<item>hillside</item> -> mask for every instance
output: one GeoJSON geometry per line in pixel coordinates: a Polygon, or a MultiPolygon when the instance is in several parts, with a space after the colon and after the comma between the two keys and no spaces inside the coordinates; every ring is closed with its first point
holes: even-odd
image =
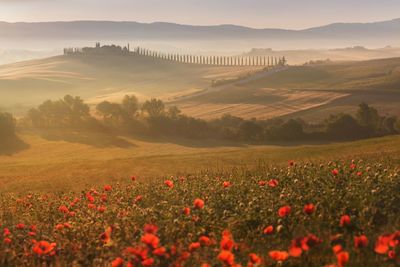
{"type": "Polygon", "coordinates": [[[84,41],[110,40],[114,41],[123,40],[167,40],[171,41],[206,40],[220,41],[231,40],[253,42],[259,40],[267,41],[275,45],[284,42],[290,43],[295,41],[298,48],[306,43],[309,48],[318,48],[312,43],[319,39],[318,46],[335,46],[339,43],[346,45],[353,45],[357,44],[379,46],[394,45],[399,44],[400,19],[369,23],[338,23],[302,30],[270,29],[257,29],[235,25],[222,25],[202,26],[184,25],[160,22],[150,23],[103,21],[44,22],[30,23],[12,23],[0,22],[0,40],[8,43],[15,42],[19,46],[23,46],[22,40],[28,40],[45,45],[50,42],[70,41],[70,43],[77,40],[84,41]]]}
{"type": "Polygon", "coordinates": [[[400,115],[398,104],[400,100],[400,58],[374,60],[357,62],[343,62],[333,63],[329,62],[320,64],[303,66],[292,66],[281,70],[247,78],[240,81],[224,85],[186,99],[177,103],[182,110],[191,115],[206,118],[218,117],[225,113],[248,118],[256,117],[261,118],[269,118],[277,116],[285,116],[292,117],[301,116],[311,120],[321,120],[331,113],[346,112],[353,112],[359,103],[365,102],[377,108],[384,114],[400,115]]]}
{"type": "Polygon", "coordinates": [[[0,191],[14,191],[21,192],[43,190],[47,191],[72,190],[80,190],[87,185],[97,185],[124,180],[131,175],[137,175],[140,180],[146,181],[174,175],[193,173],[210,170],[219,171],[229,171],[233,168],[256,167],[261,163],[270,164],[280,162],[284,164],[289,160],[330,160],[338,155],[342,158],[356,158],[382,154],[391,155],[393,160],[399,160],[400,146],[400,137],[396,136],[372,139],[360,141],[329,144],[301,144],[265,145],[261,146],[247,145],[240,146],[232,144],[213,141],[200,141],[161,139],[144,139],[89,132],[57,131],[26,132],[18,134],[25,146],[14,151],[0,152],[0,191]]]}
{"type": "Polygon", "coordinates": [[[78,95],[84,98],[90,103],[96,103],[105,99],[112,100],[120,100],[124,94],[136,94],[140,99],[156,97],[166,100],[175,96],[202,90],[210,85],[212,80],[235,78],[258,69],[253,67],[221,67],[190,65],[173,63],[142,56],[111,56],[58,56],[45,59],[28,61],[0,66],[0,107],[11,109],[17,107],[28,107],[39,103],[47,99],[56,99],[67,94],[78,95]]]}

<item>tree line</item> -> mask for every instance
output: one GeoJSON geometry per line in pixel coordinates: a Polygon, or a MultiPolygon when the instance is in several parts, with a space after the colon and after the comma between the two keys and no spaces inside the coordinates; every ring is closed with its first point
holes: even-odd
{"type": "MultiPolygon", "coordinates": [[[[400,122],[395,116],[381,116],[376,109],[364,103],[360,104],[355,115],[341,113],[328,116],[323,122],[316,124],[311,124],[301,119],[290,119],[276,118],[267,120],[245,119],[229,115],[225,115],[217,119],[209,120],[204,120],[184,115],[176,106],[166,106],[162,100],[152,99],[140,103],[134,95],[126,95],[120,103],[105,101],[98,104],[93,112],[81,98],[67,95],[63,98],[55,101],[47,100],[36,108],[31,109],[21,121],[21,125],[42,129],[61,128],[80,129],[102,131],[112,131],[120,133],[154,136],[182,137],[196,139],[217,139],[251,143],[262,143],[286,141],[291,142],[337,140],[351,140],[390,135],[400,133],[400,122]]],[[[10,114],[1,114],[0,119],[0,133],[15,132],[15,121],[10,114]]]]}

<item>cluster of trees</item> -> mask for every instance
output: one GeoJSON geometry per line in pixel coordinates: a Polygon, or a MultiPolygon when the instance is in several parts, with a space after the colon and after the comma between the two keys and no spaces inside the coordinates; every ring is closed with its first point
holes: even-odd
{"type": "Polygon", "coordinates": [[[207,121],[186,116],[175,106],[167,107],[160,99],[153,99],[140,103],[135,96],[125,96],[121,103],[113,103],[106,101],[99,103],[96,107],[96,115],[91,115],[89,106],[78,97],[67,96],[57,101],[46,101],[37,108],[29,111],[25,120],[32,126],[41,128],[52,127],[111,129],[117,131],[128,133],[194,138],[198,139],[203,138],[233,140],[243,142],[257,142],[255,143],[282,141],[329,140],[349,140],[395,134],[400,133],[400,124],[396,117],[390,117],[380,116],[376,109],[364,103],[360,104],[359,108],[355,116],[344,114],[330,115],[323,123],[312,125],[300,119],[290,119],[286,120],[279,118],[267,120],[247,120],[229,115],[225,115],[218,119],[207,121]]]}
{"type": "Polygon", "coordinates": [[[13,116],[9,113],[0,113],[0,141],[3,140],[7,140],[7,139],[15,137],[16,122],[13,116]]]}

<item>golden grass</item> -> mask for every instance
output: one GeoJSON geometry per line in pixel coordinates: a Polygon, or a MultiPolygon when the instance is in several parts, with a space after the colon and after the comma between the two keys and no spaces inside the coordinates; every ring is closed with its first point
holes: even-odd
{"type": "Polygon", "coordinates": [[[318,145],[291,145],[235,146],[231,144],[222,144],[210,141],[206,142],[202,141],[196,142],[183,141],[153,140],[149,141],[101,134],[68,132],[66,133],[55,132],[42,135],[35,133],[24,133],[19,137],[31,147],[11,155],[0,155],[0,191],[14,191],[18,192],[34,190],[56,191],[79,190],[87,186],[119,181],[127,179],[132,175],[136,175],[145,180],[185,173],[194,173],[211,169],[231,170],[235,168],[256,166],[260,162],[285,164],[289,160],[325,159],[343,157],[355,157],[378,153],[389,153],[397,157],[400,153],[400,136],[380,138],[354,142],[318,145]]]}

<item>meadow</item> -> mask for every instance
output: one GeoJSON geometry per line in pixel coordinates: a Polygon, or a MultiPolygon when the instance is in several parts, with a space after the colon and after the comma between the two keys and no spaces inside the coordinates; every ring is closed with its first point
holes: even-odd
{"type": "MultiPolygon", "coordinates": [[[[23,152],[14,157],[20,159],[17,169],[21,170],[18,183],[24,189],[16,193],[11,190],[0,195],[0,219],[4,238],[0,246],[0,266],[255,266],[396,266],[400,263],[399,202],[400,177],[398,136],[351,143],[285,148],[279,147],[217,150],[205,152],[181,151],[179,155],[150,156],[152,149],[145,149],[134,159],[116,149],[107,149],[110,153],[101,153],[99,148],[89,152],[95,160],[108,163],[76,166],[76,171],[82,175],[98,175],[86,181],[93,184],[81,187],[78,179],[73,181],[65,179],[66,166],[74,166],[66,156],[54,165],[53,179],[47,169],[49,184],[57,182],[59,190],[47,190],[44,180],[32,180],[28,175],[36,170],[25,165],[28,155],[23,152]],[[163,164],[158,168],[166,171],[156,179],[145,179],[126,166],[135,163],[141,166],[143,176],[150,165],[163,164]],[[223,170],[204,165],[205,161],[213,162],[222,156],[232,168],[223,170]],[[203,165],[203,171],[168,175],[181,169],[203,165]],[[41,185],[30,193],[25,185],[32,185],[34,181],[41,185]],[[118,180],[108,178],[104,170],[114,172],[118,180]],[[265,159],[250,166],[251,157],[265,159]],[[80,189],[75,191],[61,185],[63,183],[80,189]],[[27,178],[22,178],[23,169],[27,178]]],[[[90,156],[73,145],[63,146],[59,141],[59,145],[43,163],[50,167],[59,148],[67,156],[66,149],[76,153],[76,163],[90,156]]],[[[173,151],[170,144],[156,148],[160,151],[173,151]]],[[[30,153],[45,151],[32,146],[30,153]]]]}

